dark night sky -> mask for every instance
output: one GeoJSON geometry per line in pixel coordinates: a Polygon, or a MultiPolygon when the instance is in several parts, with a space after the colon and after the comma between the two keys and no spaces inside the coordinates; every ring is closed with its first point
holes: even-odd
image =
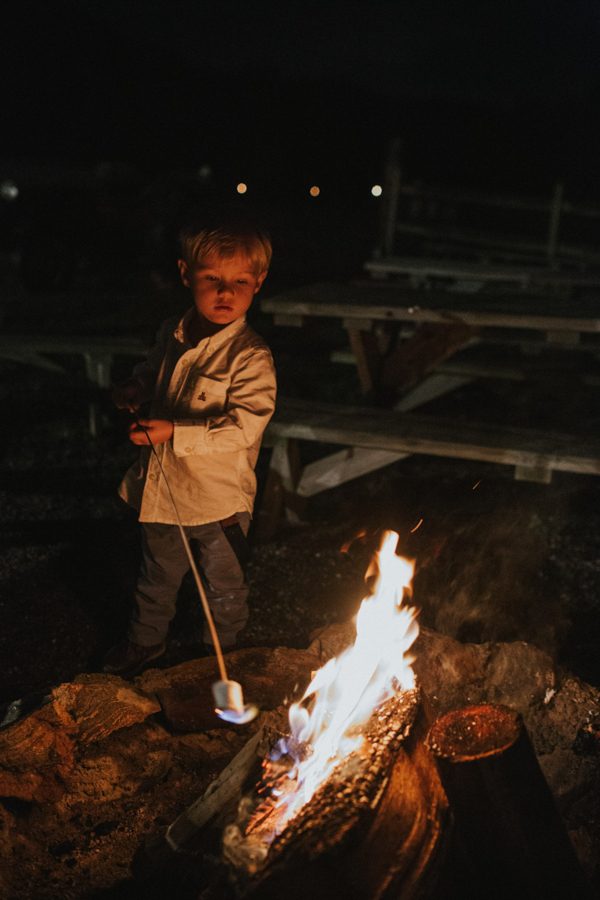
{"type": "Polygon", "coordinates": [[[600,94],[600,6],[591,0],[504,0],[500,2],[355,2],[201,2],[87,0],[38,3],[24,1],[5,14],[2,85],[5,129],[3,158],[88,160],[127,159],[142,167],[167,169],[210,162],[217,170],[246,172],[258,180],[377,178],[388,139],[399,133],[405,140],[406,165],[412,176],[436,180],[481,181],[524,188],[537,182],[541,188],[562,176],[576,192],[598,193],[597,169],[600,147],[597,111],[600,94]]]}

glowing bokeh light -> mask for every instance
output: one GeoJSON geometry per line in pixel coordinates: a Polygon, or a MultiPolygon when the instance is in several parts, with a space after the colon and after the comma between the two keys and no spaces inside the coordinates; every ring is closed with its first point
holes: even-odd
{"type": "Polygon", "coordinates": [[[371,189],[371,193],[374,197],[378,197],[382,195],[383,191],[382,185],[376,184],[374,185],[373,185],[371,189]]]}
{"type": "Polygon", "coordinates": [[[320,188],[316,185],[314,185],[310,187],[309,192],[312,197],[318,197],[320,194],[320,188]]]}
{"type": "Polygon", "coordinates": [[[20,194],[18,187],[14,182],[10,180],[6,180],[1,183],[0,188],[0,196],[5,200],[9,201],[16,200],[20,194]]]}
{"type": "Polygon", "coordinates": [[[247,184],[241,182],[237,184],[236,189],[237,193],[241,194],[245,194],[247,191],[247,184]]]}

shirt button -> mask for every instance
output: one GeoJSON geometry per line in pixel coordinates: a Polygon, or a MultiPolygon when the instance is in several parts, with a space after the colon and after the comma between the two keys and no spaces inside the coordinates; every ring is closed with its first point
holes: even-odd
{"type": "Polygon", "coordinates": [[[192,447],[188,446],[189,447],[185,447],[185,452],[188,453],[192,453],[192,447]]]}

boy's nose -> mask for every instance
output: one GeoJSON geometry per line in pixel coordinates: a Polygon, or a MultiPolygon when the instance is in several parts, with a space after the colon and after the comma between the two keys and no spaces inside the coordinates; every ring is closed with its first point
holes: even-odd
{"type": "Polygon", "coordinates": [[[227,293],[231,293],[233,289],[231,285],[228,282],[221,280],[218,285],[218,293],[221,294],[227,293]]]}

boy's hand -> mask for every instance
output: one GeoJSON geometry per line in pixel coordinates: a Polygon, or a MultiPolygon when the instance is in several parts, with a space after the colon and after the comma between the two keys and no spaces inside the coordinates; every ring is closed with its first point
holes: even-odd
{"type": "Polygon", "coordinates": [[[164,443],[171,439],[174,430],[174,426],[172,420],[156,419],[140,419],[130,425],[129,432],[129,437],[132,442],[139,446],[149,445],[148,436],[150,437],[152,444],[156,445],[164,443]]]}
{"type": "Polygon", "coordinates": [[[125,409],[134,412],[139,409],[143,401],[141,384],[135,379],[131,378],[126,381],[114,386],[112,390],[112,399],[118,409],[125,409]]]}

